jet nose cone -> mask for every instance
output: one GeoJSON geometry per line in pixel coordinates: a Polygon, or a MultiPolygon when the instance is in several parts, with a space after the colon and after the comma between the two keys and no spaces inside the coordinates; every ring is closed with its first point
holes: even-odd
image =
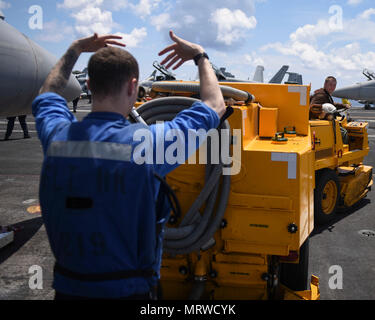
{"type": "Polygon", "coordinates": [[[349,86],[337,89],[332,93],[332,96],[339,98],[345,98],[349,99],[356,100],[360,99],[360,85],[351,85],[353,86],[349,86]]]}
{"type": "Polygon", "coordinates": [[[334,97],[341,98],[345,98],[355,100],[370,100],[370,101],[375,99],[375,81],[369,81],[367,82],[358,84],[338,89],[332,94],[334,97]]]}
{"type": "Polygon", "coordinates": [[[82,92],[81,87],[78,81],[74,75],[71,75],[69,79],[68,83],[62,95],[67,101],[71,101],[75,99],[80,96],[81,92],[82,92]]]}
{"type": "MultiPolygon", "coordinates": [[[[51,70],[54,66],[58,60],[57,58],[43,48],[37,44],[29,40],[30,45],[32,48],[36,58],[37,64],[38,76],[36,81],[38,90],[42,85],[46,79],[51,70]]],[[[80,96],[81,91],[81,87],[78,81],[75,76],[71,74],[68,82],[66,87],[61,95],[68,101],[71,101],[80,96]]]]}
{"type": "MultiPolygon", "coordinates": [[[[45,81],[48,75],[58,60],[57,58],[21,33],[16,29],[0,19],[0,116],[15,116],[31,113],[32,102],[39,93],[41,87],[45,81]]],[[[68,102],[80,96],[81,88],[77,80],[74,75],[70,75],[67,85],[62,94],[62,95],[68,102]]]]}

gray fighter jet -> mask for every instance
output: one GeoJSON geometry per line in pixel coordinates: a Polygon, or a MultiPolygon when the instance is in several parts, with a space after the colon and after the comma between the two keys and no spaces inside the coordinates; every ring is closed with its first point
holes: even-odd
{"type": "Polygon", "coordinates": [[[141,99],[151,92],[152,87],[152,83],[156,81],[175,81],[176,79],[175,75],[158,62],[154,60],[153,65],[155,69],[149,77],[144,80],[140,82],[138,92],[138,98],[141,99]]]}
{"type": "MultiPolygon", "coordinates": [[[[368,80],[369,81],[375,80],[375,74],[374,72],[367,69],[364,69],[363,73],[368,80]]],[[[359,100],[358,102],[365,105],[365,109],[369,110],[374,108],[370,106],[375,104],[375,100],[369,101],[363,100],[359,100]]]]}
{"type": "MultiPolygon", "coordinates": [[[[139,86],[138,97],[139,99],[143,99],[145,96],[151,92],[153,82],[158,81],[175,81],[176,79],[175,75],[172,73],[162,65],[156,61],[152,64],[155,69],[153,73],[146,79],[140,82],[139,86]]],[[[227,71],[225,67],[218,68],[217,66],[211,63],[212,67],[214,70],[218,81],[223,82],[235,82],[258,83],[264,83],[264,66],[257,66],[254,75],[253,80],[246,80],[236,79],[234,75],[227,71]]],[[[272,78],[268,83],[280,84],[282,83],[286,74],[290,75],[285,83],[288,84],[295,84],[302,85],[303,83],[302,74],[287,72],[290,66],[284,65],[272,78]]]]}
{"type": "MultiPolygon", "coordinates": [[[[0,53],[0,117],[31,114],[31,107],[33,99],[37,96],[40,89],[51,70],[58,60],[58,59],[9,24],[4,19],[4,15],[0,13],[0,53]]],[[[72,74],[65,90],[63,96],[68,102],[80,96],[81,88],[75,76],[72,74]]]]}
{"type": "MultiPolygon", "coordinates": [[[[264,70],[265,70],[264,66],[257,66],[254,75],[253,80],[244,80],[236,79],[235,76],[228,72],[227,72],[225,68],[217,68],[214,64],[213,67],[219,81],[236,82],[264,83],[264,70]]],[[[302,75],[295,73],[287,72],[290,66],[284,65],[280,69],[272,78],[268,83],[280,84],[282,83],[286,74],[288,74],[288,80],[284,83],[293,84],[297,84],[302,85],[302,75]]]]}
{"type": "Polygon", "coordinates": [[[343,98],[357,101],[362,104],[364,104],[366,109],[370,109],[372,103],[374,105],[375,97],[375,73],[369,70],[365,69],[363,73],[368,80],[368,81],[345,87],[337,89],[333,92],[332,96],[339,98],[343,98]]]}

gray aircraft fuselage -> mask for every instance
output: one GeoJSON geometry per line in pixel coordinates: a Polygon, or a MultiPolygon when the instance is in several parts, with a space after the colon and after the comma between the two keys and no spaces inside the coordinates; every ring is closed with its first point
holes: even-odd
{"type": "MultiPolygon", "coordinates": [[[[38,94],[40,89],[51,70],[58,60],[58,59],[3,20],[0,18],[0,116],[14,116],[31,114],[31,108],[32,102],[38,94]]],[[[81,88],[73,73],[62,95],[68,102],[80,96],[81,88]]]]}
{"type": "Polygon", "coordinates": [[[371,101],[375,101],[375,80],[365,82],[337,89],[333,92],[332,96],[339,98],[344,98],[352,100],[371,101]]]}

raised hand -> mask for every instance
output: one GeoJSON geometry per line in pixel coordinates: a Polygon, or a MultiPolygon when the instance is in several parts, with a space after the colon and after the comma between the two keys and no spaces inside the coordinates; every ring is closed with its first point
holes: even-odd
{"type": "Polygon", "coordinates": [[[65,88],[71,74],[74,65],[82,52],[95,52],[100,49],[109,45],[116,45],[124,47],[126,45],[113,39],[122,39],[122,36],[110,35],[103,36],[99,37],[96,33],[92,36],[74,41],[62,58],[59,60],[49,74],[39,92],[40,94],[46,92],[53,92],[57,93],[61,95],[65,88]]]}
{"type": "Polygon", "coordinates": [[[163,55],[169,52],[172,52],[160,63],[163,65],[167,64],[166,67],[167,69],[174,65],[173,70],[175,70],[181,66],[184,62],[191,60],[198,54],[204,52],[204,49],[200,46],[196,44],[192,43],[180,38],[173,33],[173,31],[169,32],[171,40],[175,42],[175,43],[167,47],[159,53],[159,56],[163,55]]]}
{"type": "Polygon", "coordinates": [[[74,46],[81,52],[95,52],[100,49],[109,45],[117,45],[125,48],[125,44],[124,44],[113,39],[121,39],[123,38],[121,36],[111,35],[100,36],[100,38],[96,32],[93,36],[81,39],[75,41],[74,46]]]}

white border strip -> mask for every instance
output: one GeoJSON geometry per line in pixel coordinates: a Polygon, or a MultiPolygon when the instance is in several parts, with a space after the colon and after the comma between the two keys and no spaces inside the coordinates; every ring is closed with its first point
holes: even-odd
{"type": "Polygon", "coordinates": [[[297,154],[295,153],[277,153],[273,152],[271,156],[271,161],[284,162],[288,162],[288,179],[293,179],[293,180],[297,178],[297,154]]]}

